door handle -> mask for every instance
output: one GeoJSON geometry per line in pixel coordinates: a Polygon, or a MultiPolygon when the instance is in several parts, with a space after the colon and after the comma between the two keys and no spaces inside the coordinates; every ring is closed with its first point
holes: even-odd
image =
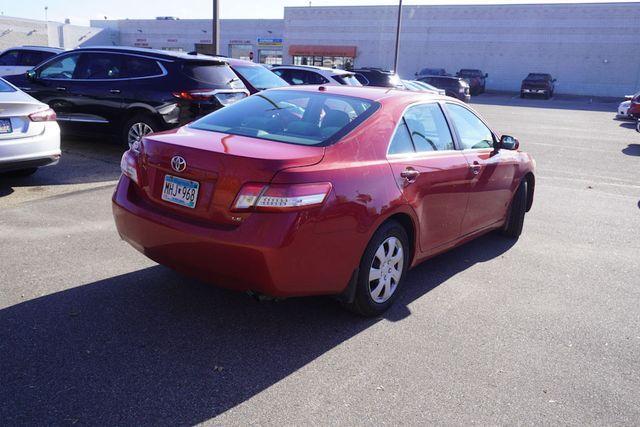
{"type": "Polygon", "coordinates": [[[411,183],[415,181],[420,174],[420,172],[412,168],[408,168],[406,169],[400,173],[400,175],[407,183],[411,183]]]}
{"type": "Polygon", "coordinates": [[[469,165],[469,167],[474,175],[478,175],[480,173],[482,166],[478,161],[474,161],[472,165],[469,165]]]}
{"type": "Polygon", "coordinates": [[[112,94],[119,94],[122,92],[118,89],[111,89],[109,92],[112,94]]]}
{"type": "Polygon", "coordinates": [[[56,90],[62,92],[67,91],[67,88],[65,87],[56,87],[56,90]]]}

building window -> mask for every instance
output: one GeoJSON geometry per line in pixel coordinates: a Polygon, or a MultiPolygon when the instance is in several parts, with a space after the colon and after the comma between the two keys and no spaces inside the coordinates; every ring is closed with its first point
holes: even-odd
{"type": "Polygon", "coordinates": [[[336,68],[349,70],[353,68],[354,58],[347,56],[315,56],[293,55],[293,61],[294,65],[306,65],[319,66],[331,68],[336,68]]]}
{"type": "Polygon", "coordinates": [[[275,65],[279,65],[283,63],[283,53],[281,49],[261,49],[258,51],[259,55],[259,63],[264,64],[275,65]]]}
{"type": "Polygon", "coordinates": [[[229,57],[238,59],[247,60],[252,60],[250,54],[253,50],[253,46],[250,44],[229,44],[229,57]]]}

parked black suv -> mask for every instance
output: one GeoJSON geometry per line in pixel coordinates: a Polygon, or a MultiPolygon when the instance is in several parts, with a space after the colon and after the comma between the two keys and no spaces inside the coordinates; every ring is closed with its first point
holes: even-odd
{"type": "Polygon", "coordinates": [[[418,80],[429,84],[445,91],[446,95],[456,98],[465,102],[470,102],[470,91],[468,83],[461,78],[449,76],[425,76],[418,78],[418,80]]]}
{"type": "Polygon", "coordinates": [[[480,70],[476,69],[461,69],[456,74],[456,76],[462,78],[469,84],[470,88],[470,93],[473,95],[484,93],[486,88],[486,79],[488,76],[488,74],[484,73],[480,70]]]}
{"type": "Polygon", "coordinates": [[[123,47],[87,47],[64,52],[22,75],[12,76],[7,79],[36,98],[50,105],[57,113],[58,121],[65,132],[77,134],[112,134],[124,143],[132,144],[148,133],[179,126],[249,95],[246,87],[222,58],[147,49],[123,47]]]}
{"type": "Polygon", "coordinates": [[[520,93],[520,97],[523,98],[527,95],[532,94],[541,94],[546,100],[553,96],[555,89],[555,84],[556,80],[550,74],[544,73],[529,73],[527,77],[522,81],[520,93]]]}
{"type": "Polygon", "coordinates": [[[391,71],[385,70],[378,68],[372,68],[366,67],[352,70],[355,74],[356,79],[364,86],[372,86],[396,88],[401,89],[405,89],[405,88],[399,76],[391,71]]]}

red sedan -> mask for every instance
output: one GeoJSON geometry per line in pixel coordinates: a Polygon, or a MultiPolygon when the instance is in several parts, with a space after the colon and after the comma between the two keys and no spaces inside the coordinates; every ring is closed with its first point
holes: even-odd
{"type": "Polygon", "coordinates": [[[264,91],[182,127],[149,136],[124,154],[121,165],[123,173],[113,197],[113,212],[120,237],[153,260],[185,274],[221,286],[268,296],[336,295],[348,308],[365,315],[378,315],[395,301],[408,269],[433,256],[495,229],[516,239],[521,233],[525,212],[531,208],[535,183],[533,158],[520,150],[517,139],[505,135],[498,137],[477,113],[460,101],[440,95],[366,87],[326,86],[295,87],[264,91]]]}

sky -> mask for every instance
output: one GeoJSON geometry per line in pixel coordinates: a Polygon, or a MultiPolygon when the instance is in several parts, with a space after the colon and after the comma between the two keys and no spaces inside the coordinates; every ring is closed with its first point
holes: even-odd
{"type": "MultiPolygon", "coordinates": [[[[212,18],[212,0],[33,0],[25,1],[7,0],[0,0],[0,15],[45,20],[45,6],[48,7],[47,19],[62,22],[68,17],[73,24],[88,25],[90,19],[119,19],[130,18],[134,19],[151,18],[158,16],[175,16],[183,19],[192,18],[212,18]]],[[[229,19],[248,18],[282,18],[285,6],[321,6],[344,5],[374,5],[397,4],[397,0],[227,0],[219,0],[221,18],[229,19]]],[[[603,2],[596,0],[492,0],[404,0],[404,5],[429,4],[494,4],[531,3],[560,3],[603,2]]],[[[612,0],[616,2],[629,2],[630,0],[612,0]]]]}

